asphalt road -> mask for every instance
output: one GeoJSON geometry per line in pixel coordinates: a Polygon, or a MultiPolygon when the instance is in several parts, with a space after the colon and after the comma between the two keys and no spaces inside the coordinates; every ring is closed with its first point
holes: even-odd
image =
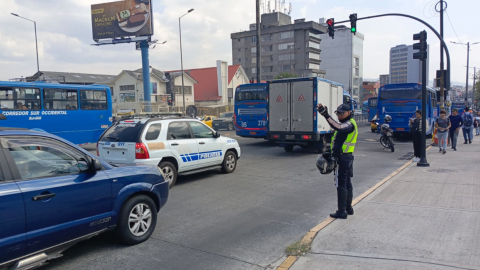
{"type": "MultiPolygon", "coordinates": [[[[317,156],[316,152],[297,148],[291,153],[287,153],[281,148],[259,139],[248,139],[236,137],[233,132],[222,132],[227,136],[237,139],[242,147],[242,155],[235,173],[227,175],[215,171],[180,177],[171,192],[166,206],[159,213],[157,227],[151,238],[144,243],[134,246],[127,246],[119,244],[112,233],[99,236],[78,244],[65,252],[63,257],[52,261],[42,269],[197,269],[271,269],[271,265],[283,257],[285,247],[301,239],[305,233],[316,225],[336,209],[336,193],[333,175],[320,175],[314,163],[317,156]]],[[[401,166],[407,161],[401,157],[413,152],[411,141],[397,142],[395,153],[383,149],[379,142],[379,136],[372,134],[368,126],[361,126],[355,154],[354,171],[354,197],[362,193],[401,166]]]]}

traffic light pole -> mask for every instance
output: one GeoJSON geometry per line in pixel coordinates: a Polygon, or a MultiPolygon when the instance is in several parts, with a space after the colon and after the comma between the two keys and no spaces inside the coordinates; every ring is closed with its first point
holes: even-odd
{"type": "MultiPolygon", "coordinates": [[[[420,160],[417,164],[417,166],[422,167],[426,167],[430,166],[426,158],[426,119],[427,117],[426,112],[427,90],[427,77],[426,73],[427,69],[426,59],[420,59],[421,62],[422,60],[422,103],[421,101],[422,107],[422,121],[421,126],[422,124],[421,137],[421,155],[420,160]]],[[[424,30],[425,34],[425,38],[426,36],[426,32],[424,30]]]]}
{"type": "MultiPolygon", "coordinates": [[[[441,44],[445,50],[447,61],[447,69],[446,80],[445,85],[447,90],[450,90],[450,55],[448,49],[445,42],[440,34],[430,25],[424,21],[416,17],[410,15],[398,13],[386,13],[388,14],[383,14],[365,17],[361,18],[357,18],[357,20],[363,20],[382,17],[393,16],[397,16],[409,18],[417,21],[420,22],[429,28],[437,36],[441,43],[441,44]]],[[[351,22],[350,20],[347,20],[343,21],[335,22],[335,24],[342,23],[347,23],[351,22]]]]}

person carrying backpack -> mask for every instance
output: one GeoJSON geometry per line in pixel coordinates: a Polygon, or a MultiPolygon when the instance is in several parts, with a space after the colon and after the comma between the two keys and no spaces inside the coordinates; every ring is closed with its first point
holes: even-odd
{"type": "Polygon", "coordinates": [[[478,111],[476,116],[475,119],[476,121],[474,122],[474,126],[476,129],[476,136],[479,136],[480,134],[480,111],[478,111]],[[476,127],[475,125],[476,123],[476,127]]]}
{"type": "Polygon", "coordinates": [[[463,120],[463,128],[462,126],[463,135],[465,140],[464,144],[470,144],[472,143],[473,131],[473,124],[475,119],[474,119],[473,115],[469,112],[469,108],[467,106],[464,111],[463,120]]]}

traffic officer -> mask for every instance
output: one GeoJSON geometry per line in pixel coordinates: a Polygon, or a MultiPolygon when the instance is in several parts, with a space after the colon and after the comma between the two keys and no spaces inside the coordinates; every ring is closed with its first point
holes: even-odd
{"type": "Polygon", "coordinates": [[[335,218],[346,219],[347,215],[353,215],[354,213],[352,206],[353,192],[353,188],[351,180],[353,176],[353,165],[354,157],[353,155],[358,134],[358,129],[355,121],[352,117],[352,112],[350,106],[345,104],[340,105],[335,112],[340,122],[335,121],[328,113],[327,107],[320,104],[318,104],[318,112],[323,116],[324,116],[328,123],[335,131],[332,139],[331,146],[332,155],[338,165],[335,174],[335,184],[337,188],[337,194],[338,210],[329,216],[335,218]]]}

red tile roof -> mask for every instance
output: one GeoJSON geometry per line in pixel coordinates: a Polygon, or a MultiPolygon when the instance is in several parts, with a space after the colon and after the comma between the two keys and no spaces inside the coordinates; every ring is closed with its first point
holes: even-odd
{"type": "MultiPolygon", "coordinates": [[[[218,94],[217,67],[209,67],[211,68],[188,69],[183,70],[199,82],[194,86],[194,98],[196,102],[207,101],[218,101],[222,98],[218,94]]],[[[240,65],[232,65],[228,67],[228,84],[230,83],[238,69],[239,69],[240,65]]],[[[175,72],[173,71],[165,71],[168,72],[175,72]]]]}

